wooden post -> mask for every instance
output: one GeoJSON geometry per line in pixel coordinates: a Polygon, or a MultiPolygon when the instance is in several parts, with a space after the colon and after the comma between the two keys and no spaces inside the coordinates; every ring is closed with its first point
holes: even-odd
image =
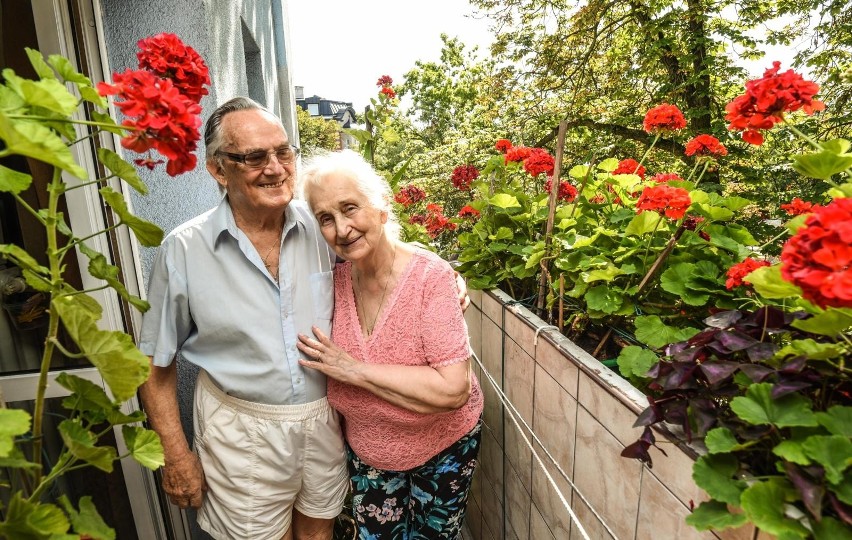
{"type": "MultiPolygon", "coordinates": [[[[545,255],[542,261],[545,265],[550,253],[550,249],[552,232],[554,221],[556,205],[560,184],[560,177],[567,126],[567,121],[563,120],[559,125],[557,139],[557,143],[553,177],[549,198],[548,215],[545,232],[545,255]]],[[[548,273],[542,270],[539,288],[537,307],[539,314],[543,315],[547,287],[548,273]]]]}

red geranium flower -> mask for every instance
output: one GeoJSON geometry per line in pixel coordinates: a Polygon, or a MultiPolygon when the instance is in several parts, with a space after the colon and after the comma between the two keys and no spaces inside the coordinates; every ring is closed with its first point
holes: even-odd
{"type": "Polygon", "coordinates": [[[644,180],[646,170],[644,166],[640,166],[638,162],[632,158],[628,158],[620,161],[617,168],[612,173],[613,175],[622,174],[635,174],[644,180]]]}
{"type": "Polygon", "coordinates": [[[743,285],[743,278],[758,268],[771,265],[766,261],[758,261],[749,257],[737,264],[731,267],[727,272],[727,278],[725,285],[728,290],[743,285]]]}
{"type": "Polygon", "coordinates": [[[380,94],[384,94],[386,96],[390,99],[392,99],[396,97],[396,93],[395,92],[391,87],[387,86],[381,88],[380,93],[380,94]]]}
{"type": "Polygon", "coordinates": [[[401,188],[398,193],[394,196],[394,200],[405,207],[408,207],[420,201],[424,200],[426,196],[426,192],[420,188],[412,184],[410,184],[401,188]]]}
{"type": "Polygon", "coordinates": [[[805,226],[786,242],[781,252],[781,276],[802,289],[804,298],[821,307],[852,307],[852,198],[839,198],[824,207],[815,206],[811,215],[806,219],[805,226]]]}
{"type": "Polygon", "coordinates": [[[671,131],[676,131],[685,128],[687,124],[684,116],[677,106],[666,103],[663,103],[650,109],[645,116],[643,124],[644,130],[649,133],[653,133],[671,131]]]}
{"type": "MultiPolygon", "coordinates": [[[[578,190],[567,181],[561,181],[559,187],[557,198],[569,203],[574,201],[578,194],[578,190]]],[[[552,178],[548,178],[544,186],[545,192],[550,193],[552,186],[552,178]]]]}
{"type": "Polygon", "coordinates": [[[511,147],[512,149],[512,144],[510,140],[506,139],[500,139],[495,143],[495,148],[499,151],[505,154],[511,147]]]}
{"type": "Polygon", "coordinates": [[[446,230],[455,230],[458,226],[454,223],[450,222],[448,218],[443,213],[442,206],[434,203],[432,203],[427,205],[427,214],[424,218],[422,223],[426,228],[427,232],[431,238],[435,238],[446,230]]]}
{"type": "Polygon", "coordinates": [[[638,212],[649,210],[661,211],[668,217],[674,219],[681,219],[692,202],[686,189],[671,187],[665,184],[661,184],[655,186],[647,187],[642,191],[637,202],[636,207],[638,212]]]}
{"type": "Polygon", "coordinates": [[[459,217],[464,218],[470,217],[471,218],[477,218],[480,216],[480,212],[474,208],[469,205],[467,205],[459,210],[458,215],[459,217]]]}
{"type": "Polygon", "coordinates": [[[795,216],[810,213],[817,207],[812,203],[804,201],[799,198],[794,198],[788,203],[780,205],[781,209],[785,210],[788,215],[795,216]]]}
{"type": "Polygon", "coordinates": [[[391,86],[393,82],[392,78],[388,75],[383,75],[376,81],[376,86],[382,87],[386,87],[391,86]]]}
{"type": "Polygon", "coordinates": [[[201,107],[192,99],[182,94],[170,79],[163,79],[148,71],[138,70],[128,70],[113,76],[114,84],[98,83],[97,89],[101,96],[114,95],[123,100],[114,102],[126,117],[123,124],[134,131],[121,139],[122,146],[136,152],[145,152],[153,148],[169,159],[166,172],[172,176],[194,169],[196,162],[195,151],[200,135],[199,131],[201,107]]]}
{"type": "Polygon", "coordinates": [[[651,180],[659,184],[664,183],[671,181],[684,181],[678,174],[674,173],[659,173],[651,177],[651,180]]]}
{"type": "Polygon", "coordinates": [[[469,165],[462,165],[455,168],[452,173],[451,180],[454,186],[458,189],[464,191],[469,191],[470,189],[471,182],[477,178],[480,173],[476,167],[468,164],[469,165]]]}
{"type": "Polygon", "coordinates": [[[696,155],[700,157],[705,156],[719,157],[727,155],[728,152],[725,146],[716,138],[710,135],[705,134],[701,134],[687,142],[685,150],[685,155],[689,156],[696,155]]]}
{"type": "Polygon", "coordinates": [[[606,199],[603,195],[599,194],[596,194],[595,196],[590,199],[589,200],[590,203],[596,204],[600,204],[606,201],[606,199]]]}
{"type": "Polygon", "coordinates": [[[555,163],[554,158],[546,150],[539,148],[534,148],[531,151],[529,156],[524,160],[523,165],[524,169],[532,176],[535,177],[542,173],[549,174],[553,172],[555,163]]]}
{"type": "Polygon", "coordinates": [[[809,115],[826,108],[823,102],[813,99],[820,87],[814,82],[805,80],[792,70],[779,74],[780,62],[775,61],[772,68],[766,70],[762,78],[750,81],[745,84],[746,93],[736,98],[726,106],[727,114],[725,118],[729,123],[729,130],[743,131],[742,139],[754,145],[762,145],[763,137],[759,130],[769,129],[782,120],[784,112],[793,112],[800,109],[809,115]]]}
{"type": "Polygon", "coordinates": [[[148,157],[135,159],[132,161],[138,166],[144,166],[150,170],[152,170],[159,164],[165,163],[163,160],[156,160],[149,156],[148,157]]]}
{"type": "Polygon", "coordinates": [[[201,98],[209,93],[205,86],[210,84],[209,71],[202,57],[191,47],[184,44],[175,34],[161,33],[157,35],[138,41],[138,46],[141,51],[136,54],[139,61],[139,68],[150,71],[162,78],[171,80],[174,86],[184,95],[196,103],[200,102],[201,98]]]}
{"type": "Polygon", "coordinates": [[[512,147],[507,150],[505,156],[505,163],[514,162],[520,162],[526,159],[531,155],[532,149],[527,147],[518,146],[516,147],[512,147]]]}

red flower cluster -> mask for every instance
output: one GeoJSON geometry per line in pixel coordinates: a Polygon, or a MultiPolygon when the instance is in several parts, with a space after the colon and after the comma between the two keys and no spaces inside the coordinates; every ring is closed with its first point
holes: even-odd
{"type": "Polygon", "coordinates": [[[546,150],[539,148],[532,148],[528,157],[524,160],[523,165],[524,169],[532,176],[535,177],[542,173],[548,174],[553,173],[555,162],[554,158],[546,150]]]}
{"type": "Polygon", "coordinates": [[[409,222],[415,224],[419,224],[424,225],[430,237],[435,238],[446,230],[455,230],[458,226],[454,223],[450,222],[448,218],[444,215],[441,205],[432,203],[427,205],[427,215],[414,215],[410,217],[409,222]]]}
{"type": "Polygon", "coordinates": [[[113,76],[114,84],[98,83],[97,88],[101,96],[114,95],[124,100],[114,102],[126,117],[123,124],[134,131],[121,139],[122,146],[135,152],[142,153],[155,149],[168,159],[167,173],[172,176],[195,169],[196,157],[193,153],[200,137],[199,128],[201,124],[200,114],[201,108],[196,102],[181,93],[171,80],[161,78],[152,72],[141,70],[128,70],[113,76]]]}
{"type": "Polygon", "coordinates": [[[675,173],[659,173],[651,177],[651,180],[659,184],[666,183],[670,181],[683,181],[682,177],[675,173]]]}
{"type": "Polygon", "coordinates": [[[500,139],[495,143],[495,148],[499,151],[504,154],[511,148],[512,148],[512,144],[510,140],[506,139],[500,139]]]}
{"type": "Polygon", "coordinates": [[[692,202],[686,189],[671,187],[665,184],[658,185],[645,188],[640,195],[636,205],[637,211],[652,210],[663,212],[668,217],[674,219],[681,219],[692,202]]]}
{"type": "Polygon", "coordinates": [[[511,147],[506,150],[505,155],[505,163],[514,162],[521,162],[527,158],[531,155],[532,149],[527,147],[520,146],[518,147],[511,147]]]}
{"type": "Polygon", "coordinates": [[[452,173],[451,180],[455,188],[464,191],[469,191],[471,183],[480,175],[479,170],[473,165],[468,164],[456,167],[452,173]]]}
{"type": "Polygon", "coordinates": [[[818,207],[812,203],[804,201],[799,198],[794,198],[788,203],[779,206],[790,216],[795,216],[809,213],[818,207]]]}
{"type": "Polygon", "coordinates": [[[710,135],[705,134],[701,134],[688,141],[685,148],[685,155],[690,156],[696,155],[700,157],[705,156],[719,157],[727,155],[728,152],[725,146],[716,138],[710,135]]]}
{"type": "Polygon", "coordinates": [[[687,124],[686,120],[683,114],[677,106],[666,103],[661,104],[652,108],[647,112],[643,122],[644,130],[649,133],[672,131],[676,131],[685,128],[687,124]]]}
{"type": "MultiPolygon", "coordinates": [[[[688,215],[690,216],[686,216],[682,224],[684,229],[692,231],[695,231],[698,226],[705,221],[705,218],[698,216],[688,215]]],[[[710,235],[702,230],[697,232],[698,236],[706,241],[710,241],[710,235]]]]}
{"type": "Polygon", "coordinates": [[[801,109],[809,115],[816,111],[824,110],[825,106],[823,102],[813,99],[820,87],[814,82],[805,80],[792,70],[779,74],[781,62],[775,61],[772,68],[766,70],[762,78],[750,81],[745,84],[746,93],[736,98],[726,106],[727,114],[725,118],[729,123],[729,130],[743,131],[742,138],[749,143],[760,146],[763,142],[763,137],[759,130],[769,129],[782,120],[784,112],[793,112],[801,109]]]}
{"type": "Polygon", "coordinates": [[[376,81],[376,86],[380,87],[379,93],[385,95],[389,99],[394,99],[397,95],[391,86],[393,82],[392,78],[387,75],[383,75],[376,81]]]}
{"type": "Polygon", "coordinates": [[[743,278],[755,270],[765,266],[770,266],[769,262],[765,261],[758,261],[749,257],[737,264],[731,267],[727,272],[727,278],[725,285],[728,290],[743,285],[743,278]]]}
{"type": "Polygon", "coordinates": [[[644,180],[646,170],[644,166],[640,166],[638,162],[632,158],[628,158],[620,161],[617,168],[612,173],[613,175],[622,174],[635,174],[644,180]]]}
{"type": "Polygon", "coordinates": [[[477,218],[480,216],[480,212],[474,208],[469,205],[466,205],[459,210],[458,215],[461,218],[477,218]]]}
{"type": "Polygon", "coordinates": [[[781,269],[782,277],[798,286],[802,289],[804,298],[821,307],[841,307],[852,308],[852,198],[839,198],[824,207],[815,206],[812,214],[807,219],[803,228],[787,241],[782,250],[781,257],[782,264],[781,269]]]}
{"type": "Polygon", "coordinates": [[[391,86],[393,82],[392,78],[388,75],[383,75],[376,81],[376,86],[381,87],[386,87],[391,86]]]}
{"type": "Polygon", "coordinates": [[[181,94],[197,103],[209,92],[204,86],[210,84],[209,71],[203,59],[193,48],[186,45],[174,34],[162,33],[139,41],[138,46],[140,50],[137,54],[140,69],[150,71],[162,78],[171,80],[173,84],[181,94]]]}
{"type": "Polygon", "coordinates": [[[398,193],[394,196],[394,200],[406,208],[420,201],[424,200],[426,196],[426,192],[420,188],[412,184],[410,184],[401,188],[398,193]]]}
{"type": "Polygon", "coordinates": [[[387,86],[386,87],[382,87],[380,91],[380,94],[384,94],[386,96],[390,99],[392,99],[396,97],[396,93],[395,92],[391,87],[387,86]]]}
{"type": "MultiPolygon", "coordinates": [[[[578,194],[578,190],[567,181],[561,181],[559,187],[557,198],[568,203],[574,202],[578,194]]],[[[550,193],[552,186],[552,178],[548,178],[544,186],[545,192],[550,193]]]]}

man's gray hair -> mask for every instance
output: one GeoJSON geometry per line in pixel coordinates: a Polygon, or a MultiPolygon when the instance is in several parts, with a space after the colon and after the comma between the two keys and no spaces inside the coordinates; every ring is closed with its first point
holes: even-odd
{"type": "Polygon", "coordinates": [[[206,122],[205,131],[205,147],[207,160],[213,159],[217,153],[225,143],[221,127],[223,119],[227,114],[238,111],[245,110],[260,110],[268,113],[280,121],[277,116],[264,106],[247,97],[235,97],[220,106],[214,111],[206,122]]]}
{"type": "Polygon", "coordinates": [[[390,239],[399,239],[401,227],[391,205],[393,193],[387,180],[383,177],[359,154],[351,150],[343,150],[335,152],[324,152],[315,154],[302,169],[298,177],[298,191],[302,198],[309,201],[311,190],[322,184],[325,179],[332,175],[340,175],[353,180],[358,191],[366,197],[370,205],[378,210],[387,212],[388,219],[384,229],[390,239]]]}

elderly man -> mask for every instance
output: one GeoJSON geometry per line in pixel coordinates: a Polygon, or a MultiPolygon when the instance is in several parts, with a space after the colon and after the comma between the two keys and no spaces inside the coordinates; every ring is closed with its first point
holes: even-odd
{"type": "Polygon", "coordinates": [[[312,215],[303,201],[293,201],[296,152],[278,118],[248,98],[236,98],[219,107],[207,122],[205,134],[207,169],[227,195],[218,207],[176,228],[162,242],[150,278],[148,299],[152,306],[144,318],[140,349],[152,359],[152,374],[140,391],[151,425],[161,436],[165,453],[163,487],[173,502],[183,508],[197,507],[199,526],[216,539],[331,539],[334,517],[341,512],[348,485],[344,448],[337,413],[326,403],[326,380],[320,373],[300,368],[297,334],[310,334],[312,324],[329,333],[332,313],[332,271],[334,255],[321,236],[312,215]],[[194,420],[194,451],[190,447],[180,425],[174,357],[179,350],[184,359],[202,368],[196,385],[194,420]]]}

